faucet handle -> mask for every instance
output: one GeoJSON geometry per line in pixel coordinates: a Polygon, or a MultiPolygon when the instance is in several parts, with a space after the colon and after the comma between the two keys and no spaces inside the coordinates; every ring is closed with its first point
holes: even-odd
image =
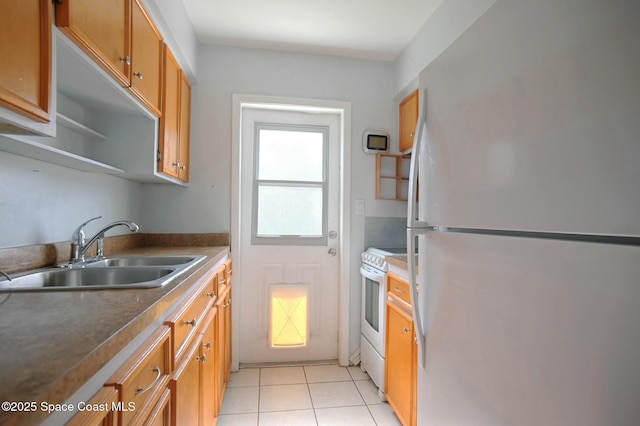
{"type": "Polygon", "coordinates": [[[77,227],[74,231],[72,235],[72,242],[83,244],[85,236],[84,231],[84,226],[86,226],[89,222],[102,218],[101,214],[100,216],[92,218],[86,221],[77,227]]]}

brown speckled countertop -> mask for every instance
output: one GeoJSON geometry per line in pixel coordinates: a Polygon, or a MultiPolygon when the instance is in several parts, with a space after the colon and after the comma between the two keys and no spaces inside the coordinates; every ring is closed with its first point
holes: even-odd
{"type": "MultiPolygon", "coordinates": [[[[193,286],[206,272],[229,253],[229,246],[215,247],[145,247],[131,248],[108,255],[176,255],[199,254],[206,255],[208,259],[164,287],[150,289],[67,291],[50,291],[23,293],[0,293],[0,401],[29,401],[55,403],[63,403],[138,334],[150,325],[193,286]]],[[[39,424],[47,415],[39,410],[34,413],[10,413],[0,410],[0,424],[17,425],[39,424]]]]}

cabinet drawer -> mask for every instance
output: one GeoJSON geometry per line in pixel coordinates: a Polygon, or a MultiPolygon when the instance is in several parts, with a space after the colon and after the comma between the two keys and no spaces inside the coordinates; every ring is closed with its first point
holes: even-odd
{"type": "Polygon", "coordinates": [[[201,283],[191,297],[189,297],[165,323],[171,327],[172,333],[173,359],[176,363],[186,350],[190,340],[196,333],[215,298],[214,285],[214,281],[215,274],[210,274],[201,283]]]}
{"type": "Polygon", "coordinates": [[[131,423],[133,419],[147,418],[149,414],[166,388],[170,377],[171,369],[171,360],[170,329],[163,326],[146,341],[143,345],[116,373],[105,385],[114,386],[118,390],[120,407],[118,411],[119,424],[123,426],[131,423]]]}
{"type": "Polygon", "coordinates": [[[87,410],[81,411],[72,418],[67,424],[67,426],[85,426],[92,425],[109,426],[113,424],[113,418],[114,412],[111,411],[113,407],[118,401],[118,392],[115,387],[110,386],[104,387],[85,405],[88,407],[100,406],[101,410],[87,410]]]}
{"type": "Polygon", "coordinates": [[[165,426],[171,424],[171,392],[169,388],[166,388],[149,416],[143,419],[136,417],[131,424],[133,426],[165,426]]]}
{"type": "Polygon", "coordinates": [[[411,301],[410,288],[408,282],[404,279],[390,272],[387,275],[387,290],[389,294],[397,298],[411,306],[411,301]]]}

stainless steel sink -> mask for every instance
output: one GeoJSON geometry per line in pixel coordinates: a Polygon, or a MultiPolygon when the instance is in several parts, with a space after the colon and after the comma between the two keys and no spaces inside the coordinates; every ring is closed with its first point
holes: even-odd
{"type": "Polygon", "coordinates": [[[41,291],[53,290],[57,291],[111,289],[144,288],[162,287],[203,260],[206,256],[175,256],[153,257],[139,256],[105,259],[84,264],[85,267],[63,268],[50,268],[32,271],[13,276],[11,280],[4,278],[0,278],[0,292],[41,291]]]}

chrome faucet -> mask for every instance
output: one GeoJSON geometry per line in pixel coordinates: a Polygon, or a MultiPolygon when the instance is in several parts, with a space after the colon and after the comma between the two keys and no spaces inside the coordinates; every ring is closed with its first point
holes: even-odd
{"type": "Polygon", "coordinates": [[[97,216],[99,217],[92,218],[83,223],[73,232],[71,242],[71,256],[70,265],[78,264],[85,261],[85,254],[89,247],[95,242],[97,242],[97,254],[96,259],[104,259],[104,233],[114,227],[121,225],[129,227],[130,231],[135,233],[139,231],[139,226],[133,222],[126,220],[116,221],[105,226],[86,242],[84,228],[91,221],[101,218],[103,216],[97,216]]]}

